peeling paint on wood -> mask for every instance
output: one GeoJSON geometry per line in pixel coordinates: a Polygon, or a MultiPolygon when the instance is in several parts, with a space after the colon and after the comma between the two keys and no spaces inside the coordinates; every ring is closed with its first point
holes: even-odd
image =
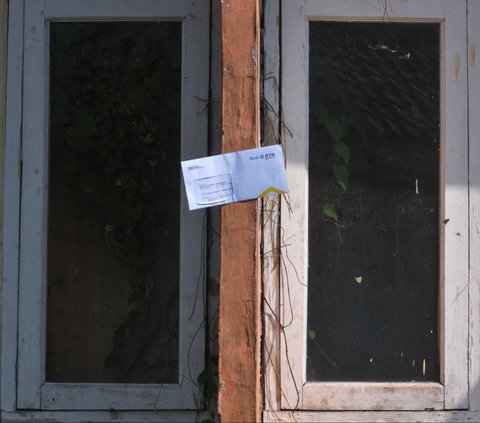
{"type": "MultiPolygon", "coordinates": [[[[351,409],[360,410],[409,410],[443,409],[444,388],[441,384],[429,382],[418,382],[412,383],[404,382],[400,383],[326,382],[304,392],[303,407],[312,410],[347,410],[351,409]]],[[[422,366],[426,366],[426,363],[422,362],[422,366]]]]}
{"type": "Polygon", "coordinates": [[[264,421],[269,422],[275,421],[280,422],[339,422],[362,422],[366,423],[383,422],[390,422],[394,423],[399,422],[456,422],[460,423],[480,421],[480,413],[472,413],[461,411],[455,411],[451,412],[447,411],[387,412],[383,411],[371,412],[303,412],[278,411],[266,411],[264,414],[264,421]]]}

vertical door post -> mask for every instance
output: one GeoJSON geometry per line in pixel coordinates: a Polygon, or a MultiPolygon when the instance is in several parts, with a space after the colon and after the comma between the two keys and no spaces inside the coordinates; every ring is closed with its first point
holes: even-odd
{"type": "MultiPolygon", "coordinates": [[[[255,200],[222,206],[221,215],[220,299],[219,312],[219,391],[218,404],[221,421],[260,421],[260,294],[259,232],[258,204],[255,200]]],[[[259,147],[259,74],[260,0],[223,0],[221,4],[222,112],[222,153],[259,147]]]]}

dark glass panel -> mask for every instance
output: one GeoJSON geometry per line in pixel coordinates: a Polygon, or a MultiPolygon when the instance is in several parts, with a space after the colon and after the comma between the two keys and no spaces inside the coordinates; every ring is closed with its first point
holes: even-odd
{"type": "Polygon", "coordinates": [[[178,350],[180,230],[180,155],[182,24],[178,22],[58,22],[50,24],[50,155],[48,241],[47,380],[53,382],[110,382],[145,383],[176,382],[178,378],[178,350]]]}
{"type": "Polygon", "coordinates": [[[314,381],[439,381],[438,332],[439,252],[439,159],[440,134],[439,24],[310,22],[309,101],[309,238],[307,379],[314,381]]]}

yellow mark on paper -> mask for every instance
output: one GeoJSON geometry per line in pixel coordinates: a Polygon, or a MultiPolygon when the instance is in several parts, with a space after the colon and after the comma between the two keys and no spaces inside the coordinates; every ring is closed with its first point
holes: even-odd
{"type": "Polygon", "coordinates": [[[363,277],[362,276],[359,276],[355,277],[355,279],[356,283],[361,284],[363,280],[363,277]]]}
{"type": "Polygon", "coordinates": [[[476,60],[476,48],[474,44],[471,44],[470,47],[470,58],[471,64],[475,64],[476,60]]]}
{"type": "Polygon", "coordinates": [[[454,57],[454,70],[455,78],[458,78],[459,73],[460,69],[460,66],[461,60],[460,56],[457,52],[454,57]]]}
{"type": "Polygon", "coordinates": [[[262,198],[268,194],[273,192],[274,193],[279,194],[283,194],[286,192],[279,189],[273,187],[269,187],[259,195],[259,198],[262,198]]]}

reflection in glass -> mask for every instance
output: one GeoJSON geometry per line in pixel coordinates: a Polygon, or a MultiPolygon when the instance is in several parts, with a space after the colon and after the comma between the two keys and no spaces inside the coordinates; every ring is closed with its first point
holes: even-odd
{"type": "Polygon", "coordinates": [[[307,379],[314,381],[439,381],[438,332],[439,238],[439,150],[440,146],[439,75],[439,24],[310,22],[309,105],[309,238],[307,379]]]}
{"type": "Polygon", "coordinates": [[[174,382],[178,381],[178,342],[180,202],[179,167],[180,155],[181,83],[181,22],[58,22],[50,24],[50,135],[48,233],[47,382],[124,382],[147,383],[174,382]]]}

